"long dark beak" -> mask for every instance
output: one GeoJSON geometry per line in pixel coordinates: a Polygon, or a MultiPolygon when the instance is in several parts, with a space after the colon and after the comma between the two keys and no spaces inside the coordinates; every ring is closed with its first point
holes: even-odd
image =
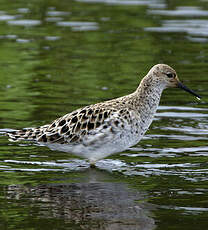
{"type": "Polygon", "coordinates": [[[194,95],[195,96],[199,99],[202,97],[196,93],[192,90],[190,89],[179,81],[178,81],[177,85],[179,85],[177,86],[185,91],[189,92],[189,93],[194,95]]]}

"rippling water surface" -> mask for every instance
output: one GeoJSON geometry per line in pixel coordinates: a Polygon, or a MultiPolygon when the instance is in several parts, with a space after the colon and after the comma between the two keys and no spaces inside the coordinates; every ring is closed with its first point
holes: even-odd
{"type": "Polygon", "coordinates": [[[34,1],[12,1],[0,0],[0,119],[0,178],[0,229],[131,229],[158,229],[162,230],[173,229],[206,229],[208,221],[208,107],[207,103],[208,81],[208,55],[208,9],[206,1],[120,0],[34,1]],[[151,127],[141,142],[128,150],[97,162],[95,169],[90,169],[87,161],[65,153],[52,151],[42,146],[21,143],[9,142],[3,134],[8,130],[42,125],[79,107],[127,94],[135,90],[142,78],[152,65],[163,62],[169,64],[177,70],[180,79],[204,98],[200,101],[180,89],[167,89],[163,94],[159,108],[151,127]]]}

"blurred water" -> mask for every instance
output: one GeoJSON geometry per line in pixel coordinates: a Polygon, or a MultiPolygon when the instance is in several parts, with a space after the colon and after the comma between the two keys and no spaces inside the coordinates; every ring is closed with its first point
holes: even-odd
{"type": "Polygon", "coordinates": [[[154,0],[150,1],[130,0],[112,0],[42,1],[38,0],[9,2],[4,0],[0,0],[0,63],[1,67],[0,78],[0,135],[0,171],[1,175],[0,192],[1,205],[0,225],[1,229],[40,229],[175,229],[206,229],[208,213],[207,201],[208,195],[208,165],[207,161],[208,151],[207,141],[208,137],[207,77],[208,47],[207,42],[208,36],[207,31],[208,9],[205,1],[171,1],[154,0]],[[9,142],[3,134],[9,130],[42,125],[79,107],[127,94],[133,91],[152,65],[163,62],[176,68],[180,79],[202,96],[202,102],[178,89],[164,90],[160,106],[150,129],[139,144],[122,153],[97,162],[96,169],[90,169],[87,161],[65,153],[52,151],[42,146],[25,143],[9,142]]]}

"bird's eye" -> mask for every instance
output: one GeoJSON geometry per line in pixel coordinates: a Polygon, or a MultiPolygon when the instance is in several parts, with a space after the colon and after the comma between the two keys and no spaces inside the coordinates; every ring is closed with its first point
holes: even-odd
{"type": "Polygon", "coordinates": [[[174,73],[168,73],[166,74],[168,78],[173,78],[177,75],[174,73]]]}

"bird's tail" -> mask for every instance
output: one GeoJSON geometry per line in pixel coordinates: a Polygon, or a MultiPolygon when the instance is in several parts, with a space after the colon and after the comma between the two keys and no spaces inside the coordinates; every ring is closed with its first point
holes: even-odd
{"type": "MultiPolygon", "coordinates": [[[[20,130],[14,130],[6,132],[6,134],[9,138],[9,140],[14,142],[19,141],[38,141],[42,135],[43,134],[44,126],[40,127],[34,128],[27,128],[20,130]]],[[[45,128],[47,128],[46,126],[45,128]]]]}

